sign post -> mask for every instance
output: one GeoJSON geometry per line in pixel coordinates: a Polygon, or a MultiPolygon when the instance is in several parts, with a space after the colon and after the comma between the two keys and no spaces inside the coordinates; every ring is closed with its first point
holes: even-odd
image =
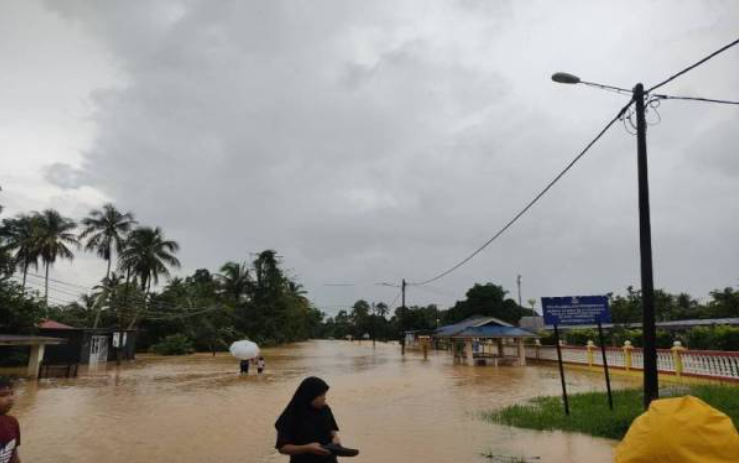
{"type": "Polygon", "coordinates": [[[563,401],[565,414],[569,416],[569,403],[567,394],[565,377],[562,358],[560,340],[558,328],[558,324],[554,324],[554,328],[556,348],[560,375],[562,388],[563,397],[563,401]]]}
{"type": "Polygon", "coordinates": [[[610,379],[605,349],[605,345],[602,327],[602,323],[611,323],[607,296],[578,296],[574,297],[549,297],[541,298],[545,324],[554,326],[560,374],[562,383],[565,413],[569,415],[569,409],[559,337],[559,326],[597,325],[598,328],[607,389],[610,409],[613,410],[613,402],[610,384],[610,379]]]}
{"type": "Polygon", "coordinates": [[[606,353],[605,344],[605,339],[603,333],[602,325],[599,321],[598,326],[599,338],[599,342],[601,347],[602,357],[604,367],[606,384],[609,404],[610,411],[614,409],[611,387],[609,372],[606,353]]]}

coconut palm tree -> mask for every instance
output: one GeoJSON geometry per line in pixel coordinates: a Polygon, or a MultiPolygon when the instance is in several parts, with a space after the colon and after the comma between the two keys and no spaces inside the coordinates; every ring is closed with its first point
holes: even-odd
{"type": "Polygon", "coordinates": [[[291,280],[287,280],[287,289],[289,294],[297,299],[306,299],[305,296],[307,293],[302,284],[295,282],[291,280]]]}
{"type": "MultiPolygon", "coordinates": [[[[161,276],[169,276],[169,267],[179,268],[180,262],[174,255],[179,249],[179,245],[176,241],[166,239],[160,227],[139,227],[131,232],[119,256],[119,266],[126,271],[128,275],[138,277],[140,288],[145,295],[145,302],[148,297],[152,283],[157,284],[161,276]]],[[[128,329],[133,329],[141,313],[145,309],[145,305],[137,312],[131,321],[128,329]]]]}
{"type": "Polygon", "coordinates": [[[75,222],[68,218],[62,216],[58,211],[52,209],[48,209],[37,215],[38,224],[37,233],[35,240],[38,253],[45,267],[45,302],[48,307],[49,271],[58,258],[71,260],[75,257],[69,246],[79,246],[79,241],[73,231],[76,226],[75,222]]]}
{"type": "Polygon", "coordinates": [[[222,293],[230,300],[237,303],[248,293],[251,287],[251,278],[246,263],[228,262],[220,268],[220,274],[218,274],[218,279],[220,283],[222,293]]]}
{"type": "Polygon", "coordinates": [[[172,240],[166,240],[161,227],[139,227],[132,231],[121,252],[120,263],[122,268],[129,269],[133,275],[139,278],[140,288],[144,291],[149,290],[152,283],[157,284],[160,276],[169,276],[169,267],[178,268],[181,262],[173,255],[179,250],[179,244],[172,240]]]}
{"type": "Polygon", "coordinates": [[[100,209],[91,211],[88,217],[84,218],[81,223],[84,228],[79,236],[80,241],[86,239],[85,250],[96,253],[107,262],[106,279],[110,278],[113,250],[120,255],[123,245],[128,234],[136,223],[132,212],[122,213],[117,210],[113,204],[106,204],[100,209]]]}
{"type": "Polygon", "coordinates": [[[21,269],[23,275],[22,282],[22,287],[25,292],[27,276],[29,268],[38,269],[39,253],[37,239],[39,223],[38,214],[20,215],[11,219],[4,219],[0,232],[3,240],[3,249],[12,253],[13,261],[17,267],[21,269]]]}

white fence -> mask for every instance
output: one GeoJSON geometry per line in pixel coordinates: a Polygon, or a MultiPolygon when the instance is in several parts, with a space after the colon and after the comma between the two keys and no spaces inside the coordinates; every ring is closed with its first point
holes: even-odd
{"type": "MultiPolygon", "coordinates": [[[[671,349],[658,349],[658,369],[661,373],[709,378],[721,380],[739,381],[739,352],[689,350],[679,347],[671,349]]],[[[631,370],[643,370],[643,353],[641,349],[628,346],[623,348],[606,348],[606,356],[609,367],[631,370]]],[[[563,361],[568,363],[597,366],[602,366],[602,356],[600,348],[596,346],[585,347],[563,346],[562,351],[563,361]]],[[[557,361],[557,355],[555,346],[526,346],[526,358],[550,361],[557,361]]],[[[506,353],[513,352],[516,346],[505,345],[506,353]]]]}

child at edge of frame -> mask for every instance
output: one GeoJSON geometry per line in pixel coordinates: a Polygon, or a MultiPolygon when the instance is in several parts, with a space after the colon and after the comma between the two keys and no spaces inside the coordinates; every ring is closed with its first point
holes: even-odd
{"type": "Polygon", "coordinates": [[[21,443],[21,439],[20,428],[18,420],[8,414],[15,402],[14,387],[12,380],[8,377],[0,376],[0,463],[21,463],[18,448],[21,443]]]}

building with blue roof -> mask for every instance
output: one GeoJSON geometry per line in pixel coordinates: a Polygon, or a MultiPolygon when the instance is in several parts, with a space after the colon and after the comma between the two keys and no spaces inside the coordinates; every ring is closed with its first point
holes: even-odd
{"type": "Polygon", "coordinates": [[[437,340],[446,340],[451,347],[452,353],[456,358],[466,361],[469,365],[506,364],[517,364],[521,366],[526,366],[525,345],[525,339],[534,339],[538,337],[535,333],[525,330],[493,317],[483,316],[473,316],[457,323],[440,327],[433,334],[433,338],[437,340]],[[516,346],[516,355],[512,356],[505,353],[504,343],[512,341],[516,346]],[[460,352],[459,345],[463,346],[460,352]]]}

